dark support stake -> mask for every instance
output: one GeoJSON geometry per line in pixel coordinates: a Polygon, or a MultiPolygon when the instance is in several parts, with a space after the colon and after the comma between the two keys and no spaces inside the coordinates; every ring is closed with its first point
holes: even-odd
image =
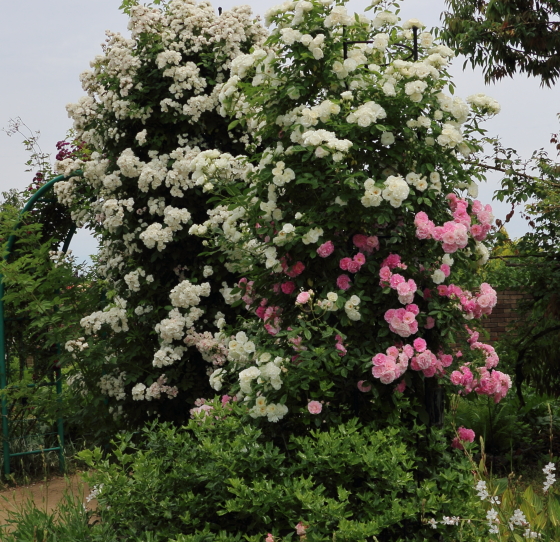
{"type": "Polygon", "coordinates": [[[222,14],[222,8],[220,7],[218,7],[218,15],[221,16],[222,14]]]}

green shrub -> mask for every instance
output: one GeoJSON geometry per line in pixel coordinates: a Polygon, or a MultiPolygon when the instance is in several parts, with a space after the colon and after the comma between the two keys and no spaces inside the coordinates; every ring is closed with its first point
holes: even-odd
{"type": "Polygon", "coordinates": [[[417,437],[400,424],[384,429],[361,425],[355,420],[323,431],[317,430],[298,435],[285,434],[277,441],[272,441],[264,432],[238,415],[239,407],[228,411],[216,404],[211,415],[191,421],[187,427],[179,428],[164,424],[147,426],[136,438],[130,434],[120,436],[115,443],[114,460],[103,459],[101,449],[80,454],[96,471],[89,483],[101,489],[98,496],[102,521],[126,539],[151,531],[156,541],[174,539],[178,542],[216,540],[263,540],[268,532],[287,540],[296,539],[295,526],[299,521],[309,527],[306,534],[308,542],[332,540],[335,533],[338,541],[370,540],[375,536],[380,541],[417,540],[438,540],[442,530],[434,531],[426,522],[434,516],[465,516],[472,501],[472,478],[462,454],[451,449],[440,431],[432,429],[417,437]],[[436,458],[433,464],[427,464],[426,456],[436,458]]]}

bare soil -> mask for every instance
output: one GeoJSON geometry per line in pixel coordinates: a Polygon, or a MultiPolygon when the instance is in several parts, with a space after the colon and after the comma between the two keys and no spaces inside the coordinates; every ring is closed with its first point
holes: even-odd
{"type": "MultiPolygon", "coordinates": [[[[90,492],[88,487],[78,473],[66,478],[59,476],[52,478],[48,480],[8,489],[0,492],[0,525],[4,524],[10,511],[14,511],[20,509],[30,501],[33,501],[34,506],[47,512],[53,512],[64,495],[68,491],[83,498],[84,504],[86,499],[90,492]]],[[[95,502],[93,501],[87,504],[89,509],[95,509],[95,502]]]]}

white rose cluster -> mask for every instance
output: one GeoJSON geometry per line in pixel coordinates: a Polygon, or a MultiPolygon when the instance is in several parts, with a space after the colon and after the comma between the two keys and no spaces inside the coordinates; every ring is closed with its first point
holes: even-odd
{"type": "Polygon", "coordinates": [[[186,308],[198,306],[200,304],[202,296],[207,297],[211,294],[211,287],[209,283],[193,284],[188,280],[184,280],[172,289],[169,296],[172,304],[175,307],[186,308]]]}
{"type": "Polygon", "coordinates": [[[317,306],[322,309],[328,311],[338,311],[337,299],[338,301],[338,294],[334,292],[328,292],[326,299],[317,301],[317,306]]]}
{"type": "Polygon", "coordinates": [[[272,403],[268,404],[264,396],[260,396],[256,398],[255,406],[248,412],[253,418],[264,417],[266,416],[269,422],[273,422],[275,423],[282,419],[288,412],[288,408],[282,404],[276,404],[272,403]]]}
{"type": "Polygon", "coordinates": [[[302,240],[303,244],[307,245],[317,243],[320,238],[324,232],[322,228],[312,228],[302,236],[302,240]]]}
{"type": "Polygon", "coordinates": [[[372,101],[369,101],[359,107],[354,111],[348,115],[346,119],[349,124],[357,124],[361,127],[367,127],[381,119],[385,119],[387,115],[385,110],[378,104],[372,101]]]}
{"type": "MultiPolygon", "coordinates": [[[[338,139],[334,133],[330,131],[322,129],[317,130],[309,130],[305,132],[298,137],[292,139],[300,139],[301,146],[313,146],[317,147],[315,153],[318,158],[329,156],[334,150],[333,160],[338,161],[342,159],[343,155],[342,153],[346,153],[352,146],[352,141],[345,139],[338,139]]],[[[294,131],[291,136],[293,136],[299,133],[294,131]]]]}
{"type": "Polygon", "coordinates": [[[389,202],[392,207],[396,208],[400,207],[403,201],[408,197],[410,190],[406,181],[400,176],[391,175],[385,180],[382,195],[383,199],[389,202]]]}
{"type": "Polygon", "coordinates": [[[124,385],[127,373],[123,371],[119,373],[116,369],[113,373],[107,374],[102,376],[98,384],[102,394],[112,397],[119,401],[124,400],[126,396],[124,385]]]}
{"type": "Polygon", "coordinates": [[[500,104],[494,99],[482,93],[478,93],[467,97],[466,101],[470,104],[472,108],[479,112],[483,114],[494,115],[499,113],[501,109],[500,104]]]}
{"type": "Polygon", "coordinates": [[[80,320],[80,324],[84,329],[86,333],[92,335],[98,332],[104,324],[108,324],[115,333],[125,332],[129,329],[126,309],[123,307],[109,307],[102,311],[95,312],[90,315],[85,317],[80,320]]]}
{"type": "Polygon", "coordinates": [[[255,346],[254,342],[249,340],[244,331],[239,331],[235,336],[228,344],[228,360],[243,364],[247,363],[251,358],[255,351],[255,346]]]}
{"type": "Polygon", "coordinates": [[[358,309],[361,300],[358,296],[354,295],[350,297],[351,298],[345,302],[344,309],[346,314],[350,320],[354,321],[358,321],[361,319],[361,315],[358,309]]]}

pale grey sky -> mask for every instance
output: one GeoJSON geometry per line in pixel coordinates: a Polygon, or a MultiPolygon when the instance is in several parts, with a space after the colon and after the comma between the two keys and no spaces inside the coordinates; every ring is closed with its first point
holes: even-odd
{"type": "MultiPolygon", "coordinates": [[[[66,131],[72,126],[64,107],[69,102],[75,102],[83,93],[78,78],[79,74],[89,67],[90,60],[100,53],[105,29],[127,34],[127,17],[118,10],[121,0],[0,0],[1,17],[0,24],[0,128],[7,127],[10,118],[21,117],[30,128],[41,132],[40,143],[43,151],[55,153],[55,142],[64,138],[66,131]]],[[[516,149],[528,158],[534,149],[544,148],[553,151],[549,141],[551,133],[557,131],[559,124],[556,115],[560,110],[560,85],[552,89],[541,89],[538,81],[521,76],[486,86],[480,72],[462,71],[463,59],[456,59],[452,70],[457,86],[456,94],[462,97],[481,91],[497,99],[502,106],[502,112],[485,125],[492,135],[500,135],[505,145],[516,149]]],[[[23,189],[31,180],[33,176],[25,172],[26,154],[20,138],[0,132],[0,191],[12,188],[23,189]]],[[[440,14],[444,8],[444,0],[404,0],[401,4],[401,19],[418,18],[430,27],[439,25],[440,14]]],[[[241,3],[250,4],[254,12],[262,15],[269,7],[278,4],[278,0],[221,0],[213,5],[226,9],[241,3]]],[[[85,234],[76,238],[71,247],[79,257],[84,257],[95,250],[95,245],[85,234]]],[[[488,203],[498,185],[491,179],[481,190],[480,199],[488,203]]],[[[520,236],[525,230],[523,221],[517,219],[508,228],[512,236],[520,236]]],[[[361,12],[370,4],[368,0],[350,0],[349,10],[361,12]]],[[[496,216],[503,219],[509,208],[493,201],[496,216]]]]}

